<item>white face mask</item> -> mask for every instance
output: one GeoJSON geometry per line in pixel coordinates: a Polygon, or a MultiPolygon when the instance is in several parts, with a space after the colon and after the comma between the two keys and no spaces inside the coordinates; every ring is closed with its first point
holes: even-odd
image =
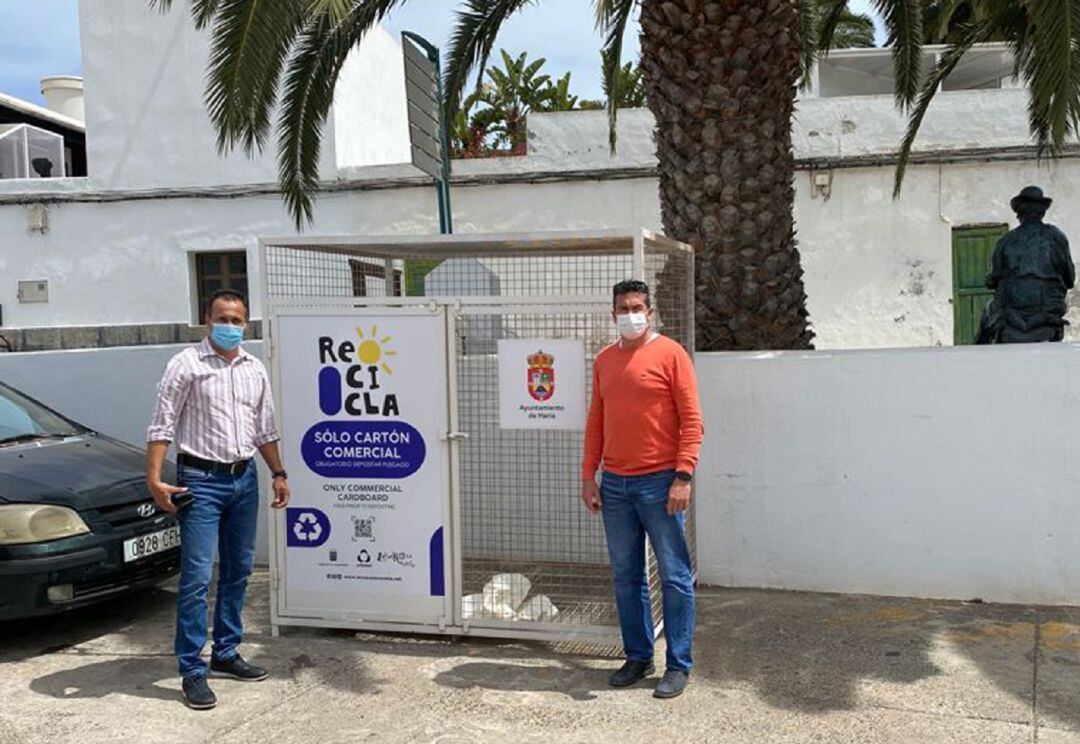
{"type": "Polygon", "coordinates": [[[616,326],[623,338],[627,340],[634,340],[640,337],[647,331],[649,324],[648,316],[644,313],[616,314],[616,326]]]}

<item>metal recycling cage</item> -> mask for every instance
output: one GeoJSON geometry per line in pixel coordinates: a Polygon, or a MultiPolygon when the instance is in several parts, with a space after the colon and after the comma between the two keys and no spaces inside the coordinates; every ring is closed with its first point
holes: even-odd
{"type": "Polygon", "coordinates": [[[0,179],[17,179],[59,177],[65,176],[65,143],[62,135],[27,124],[0,124],[0,179]]]}
{"type": "MultiPolygon", "coordinates": [[[[294,493],[288,514],[270,510],[271,626],[319,626],[368,630],[479,635],[557,641],[615,642],[619,631],[601,517],[588,514],[579,500],[583,431],[500,429],[497,347],[505,339],[561,339],[581,342],[585,361],[585,406],[591,394],[592,362],[599,351],[616,339],[611,316],[611,286],[626,278],[649,282],[660,330],[694,352],[694,257],[690,247],[648,231],[594,231],[387,237],[295,237],[261,240],[267,354],[294,493]],[[415,513],[413,520],[435,519],[427,556],[363,548],[353,557],[358,540],[375,540],[375,518],[337,508],[356,504],[330,503],[312,482],[297,480],[315,427],[299,435],[313,417],[303,409],[340,405],[340,392],[309,394],[307,380],[326,375],[337,385],[342,373],[310,367],[294,372],[292,359],[313,354],[312,333],[349,324],[362,339],[388,347],[415,342],[430,369],[383,367],[381,380],[422,379],[427,414],[438,419],[438,444],[428,439],[428,463],[437,464],[438,482],[401,500],[429,498],[429,509],[415,513]],[[402,563],[429,560],[432,599],[397,596],[386,582],[373,591],[361,582],[375,555],[402,563]],[[492,612],[491,578],[510,574],[512,602],[545,595],[556,608],[523,619],[501,606],[492,612]],[[310,549],[326,528],[339,542],[310,549]],[[306,591],[326,576],[343,586],[306,591]],[[391,341],[390,326],[409,330],[397,342],[391,341]],[[389,324],[379,333],[372,320],[389,324]]],[[[660,576],[650,550],[648,571],[656,633],[661,632],[660,576]]],[[[693,507],[686,517],[692,556],[696,556],[693,507]]],[[[358,382],[364,371],[344,370],[348,380],[358,382]]],[[[330,481],[320,481],[324,493],[343,488],[330,481]]],[[[368,361],[378,362],[377,346],[371,346],[368,361]]],[[[367,413],[379,414],[378,401],[368,404],[367,413]]],[[[384,511],[379,517],[385,523],[395,514],[384,511]]],[[[317,342],[331,350],[339,341],[317,342]]],[[[324,425],[350,426],[333,420],[324,425]]]]}

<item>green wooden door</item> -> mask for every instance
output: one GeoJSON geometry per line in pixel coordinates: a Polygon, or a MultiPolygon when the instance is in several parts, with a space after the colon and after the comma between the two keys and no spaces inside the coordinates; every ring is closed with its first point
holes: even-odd
{"type": "Polygon", "coordinates": [[[955,228],[952,234],[953,259],[954,311],[954,344],[959,345],[969,345],[974,343],[984,307],[993,296],[993,292],[986,288],[985,282],[994,248],[998,239],[1008,230],[1006,225],[985,227],[955,228]]]}
{"type": "Polygon", "coordinates": [[[406,259],[404,263],[405,285],[405,296],[425,296],[425,279],[428,274],[442,263],[442,259],[406,259]]]}

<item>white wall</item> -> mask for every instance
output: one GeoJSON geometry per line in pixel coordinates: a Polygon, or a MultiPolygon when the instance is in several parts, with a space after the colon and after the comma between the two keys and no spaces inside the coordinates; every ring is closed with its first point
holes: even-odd
{"type": "MultiPolygon", "coordinates": [[[[812,353],[698,354],[697,361],[707,431],[697,481],[698,548],[701,579],[713,584],[1021,602],[1080,604],[1080,501],[1074,497],[1080,468],[1069,433],[1080,410],[1080,345],[1061,344],[984,348],[920,349],[812,353]]],[[[106,350],[0,354],[0,380],[18,387],[84,424],[141,446],[159,374],[180,345],[106,350]]],[[[260,522],[259,561],[265,560],[265,525],[260,522]]],[[[245,348],[262,353],[256,341],[245,348]]]]}
{"type": "MultiPolygon", "coordinates": [[[[809,173],[796,175],[796,214],[811,318],[820,348],[861,348],[948,345],[953,341],[951,229],[956,226],[1011,221],[1008,199],[1027,183],[1040,183],[1056,201],[1047,218],[1077,240],[1080,235],[1080,214],[1067,206],[1080,200],[1080,160],[1070,159],[1039,167],[1030,162],[911,167],[901,200],[891,201],[892,168],[835,170],[830,200],[811,196],[809,173]]],[[[0,252],[0,297],[6,326],[16,327],[187,321],[191,318],[188,251],[247,248],[255,288],[260,280],[254,252],[258,236],[291,234],[293,225],[276,195],[215,200],[186,199],[108,203],[68,203],[51,206],[51,230],[44,237],[26,231],[26,207],[15,205],[0,206],[0,234],[5,236],[5,250],[0,252]],[[15,300],[18,279],[50,280],[49,304],[20,304],[15,300]]],[[[653,178],[455,188],[453,203],[457,232],[486,232],[613,227],[661,227],[656,182],[653,178]]],[[[436,232],[433,189],[415,188],[321,195],[316,204],[317,234],[420,234],[436,232]]],[[[1069,338],[1080,338],[1080,309],[1073,307],[1069,338]]],[[[261,317],[261,301],[253,296],[253,315],[261,317]]]]}
{"type": "MultiPolygon", "coordinates": [[[[210,34],[195,30],[184,2],[162,15],[141,2],[119,3],[109,0],[79,0],[90,178],[98,188],[149,188],[274,182],[276,175],[273,141],[263,155],[250,159],[241,154],[219,157],[203,99],[210,34]]],[[[321,153],[321,177],[333,180],[337,168],[409,161],[400,42],[378,26],[351,55],[341,74],[321,153]]],[[[530,167],[566,169],[615,166],[629,162],[654,162],[651,115],[645,110],[620,111],[619,153],[609,155],[604,112],[577,112],[530,117],[530,167]]],[[[800,100],[792,135],[797,157],[831,157],[894,151],[906,123],[894,108],[891,95],[800,100]]],[[[927,114],[916,150],[932,150],[1029,144],[1025,90],[988,90],[940,93],[927,114]]],[[[517,170],[522,160],[461,163],[459,172],[517,170]]]]}
{"type": "MultiPolygon", "coordinates": [[[[13,327],[182,322],[191,321],[191,281],[188,252],[247,249],[253,317],[261,317],[260,278],[256,249],[258,236],[292,233],[294,225],[276,195],[229,200],[164,200],[153,202],[134,201],[104,204],[71,203],[52,206],[50,232],[44,236],[28,234],[24,206],[0,206],[0,234],[14,236],[10,250],[0,251],[0,301],[4,307],[4,323],[13,327]],[[50,283],[49,303],[21,304],[16,301],[17,279],[46,278],[50,283]]],[[[387,225],[403,224],[408,231],[427,232],[417,194],[380,192],[361,199],[349,194],[328,194],[319,200],[320,227],[328,233],[362,232],[375,221],[387,225]]]]}
{"type": "Polygon", "coordinates": [[[333,116],[337,167],[361,166],[410,162],[409,131],[405,98],[404,66],[400,43],[381,26],[376,26],[364,39],[361,46],[351,52],[339,76],[335,90],[333,116]]]}
{"type": "MultiPolygon", "coordinates": [[[[91,180],[100,188],[145,188],[270,182],[276,179],[272,145],[267,156],[250,159],[239,153],[221,159],[203,100],[205,71],[209,49],[208,34],[196,31],[186,3],[177,3],[169,13],[159,13],[142,2],[118,3],[107,0],[80,0],[80,32],[85,90],[88,169],[91,180]]],[[[328,174],[332,176],[333,156],[330,152],[328,174]]]]}
{"type": "MultiPolygon", "coordinates": [[[[209,31],[196,31],[186,2],[177,3],[169,13],[159,13],[143,2],[116,2],[112,0],[80,0],[80,32],[84,75],[89,178],[97,188],[135,189],[270,183],[277,179],[276,141],[271,138],[262,154],[250,159],[240,151],[221,158],[204,100],[205,76],[209,53],[209,31]]],[[[342,165],[370,165],[408,161],[407,145],[401,158],[401,137],[406,137],[403,76],[399,47],[380,26],[349,56],[334,102],[339,110],[332,110],[320,154],[320,177],[332,180],[336,175],[335,128],[345,125],[342,165]],[[393,82],[401,76],[400,91],[393,82]]]]}
{"type": "MultiPolygon", "coordinates": [[[[1080,160],[1070,159],[1038,165],[1033,162],[1011,162],[909,167],[901,199],[892,201],[892,167],[834,170],[830,198],[813,197],[810,173],[799,173],[796,178],[796,220],[811,322],[817,335],[818,348],[869,348],[949,345],[953,343],[952,229],[978,224],[1017,224],[1007,202],[1026,184],[1040,184],[1055,201],[1046,219],[1080,241],[1080,214],[1069,206],[1080,200],[1080,160]]],[[[1080,340],[1080,292],[1069,293],[1071,326],[1066,337],[1080,340]]],[[[1080,258],[1074,246],[1074,261],[1080,258]]]]}
{"type": "MultiPolygon", "coordinates": [[[[1080,215],[1068,206],[1080,200],[1080,158],[1038,165],[1030,161],[911,166],[901,200],[892,201],[892,167],[834,169],[829,200],[813,193],[809,171],[796,173],[796,218],[811,317],[819,348],[867,348],[946,345],[953,343],[951,229],[967,225],[1012,222],[1008,199],[1029,182],[1043,185],[1056,202],[1048,217],[1075,239],[1080,233],[1080,215]]],[[[63,202],[50,205],[50,230],[45,236],[28,232],[26,206],[0,203],[0,299],[7,327],[28,327],[188,321],[192,318],[189,252],[248,248],[252,288],[260,286],[254,250],[258,237],[291,234],[295,229],[277,195],[216,199],[153,199],[104,203],[63,202]],[[21,305],[15,298],[18,279],[49,279],[50,303],[21,305]]],[[[576,112],[531,116],[529,156],[454,162],[456,175],[523,176],[518,183],[453,188],[454,223],[458,233],[613,227],[661,229],[656,179],[649,176],[554,183],[528,182],[532,175],[563,171],[649,168],[655,164],[651,114],[627,109],[619,117],[619,150],[609,153],[604,112],[576,112]]],[[[802,101],[794,133],[799,156],[885,153],[895,146],[902,124],[887,100],[870,97],[802,101]]],[[[429,186],[323,194],[317,199],[315,234],[420,234],[436,232],[434,189],[429,186]]],[[[924,146],[1020,145],[1027,141],[1022,91],[956,92],[941,96],[926,123],[924,146]]],[[[107,16],[99,0],[84,0],[85,31],[105,45],[114,15],[121,35],[149,27],[160,55],[168,48],[160,34],[171,30],[189,45],[190,20],[179,8],[163,17],[126,4],[107,16]]],[[[273,179],[273,164],[257,174],[218,158],[207,130],[195,128],[192,136],[174,138],[195,149],[175,173],[194,163],[221,183],[273,179]]],[[[170,141],[154,128],[146,130],[124,123],[142,114],[127,111],[118,117],[132,147],[152,149],[170,141]]],[[[0,184],[0,198],[17,190],[93,191],[93,179],[57,179],[58,184],[0,184]]],[[[342,169],[340,176],[361,181],[414,173],[410,165],[342,169]]],[[[145,116],[166,118],[173,104],[153,98],[146,102],[145,116]]],[[[371,39],[379,55],[398,44],[382,30],[371,39]]],[[[184,104],[190,112],[201,112],[201,94],[189,84],[184,104]]],[[[336,126],[342,142],[361,147],[356,135],[365,129],[336,126]]],[[[345,87],[362,84],[363,66],[350,64],[345,87]]],[[[1069,338],[1080,339],[1080,307],[1073,306],[1069,338]]],[[[132,162],[169,163],[146,149],[132,162]]],[[[119,158],[123,143],[107,136],[103,145],[119,158]]],[[[92,76],[88,76],[88,117],[93,116],[92,76]]],[[[139,78],[131,85],[134,97],[149,84],[139,78]]],[[[182,79],[179,61],[163,68],[182,79]]],[[[146,185],[151,178],[134,173],[131,183],[146,185]]],[[[261,316],[260,300],[254,297],[253,314],[261,316]]],[[[108,113],[108,94],[99,112],[108,113]]]]}
{"type": "Polygon", "coordinates": [[[697,484],[699,570],[703,581],[726,585],[1053,604],[1080,604],[1080,502],[1075,495],[1080,469],[1071,432],[1080,409],[1080,345],[1057,344],[829,353],[698,354],[697,363],[706,418],[706,437],[697,484]]]}
{"type": "MultiPolygon", "coordinates": [[[[620,110],[617,149],[613,157],[609,151],[606,112],[561,112],[529,116],[529,164],[536,169],[570,169],[588,167],[622,167],[630,165],[654,165],[656,161],[653,137],[654,119],[647,109],[620,110]]],[[[897,112],[892,94],[799,99],[791,127],[795,158],[830,158],[894,154],[906,130],[907,119],[897,112]]],[[[1027,114],[1028,90],[1022,89],[939,92],[928,111],[913,150],[917,152],[1021,147],[1031,145],[1027,114]]],[[[495,161],[473,160],[455,163],[455,173],[481,168],[487,171],[525,161],[521,158],[495,161]]]]}
{"type": "MultiPolygon", "coordinates": [[[[834,157],[894,153],[905,133],[907,120],[897,113],[892,94],[872,96],[849,96],[836,98],[804,99],[798,102],[792,133],[796,156],[802,158],[834,157]]],[[[993,90],[939,92],[931,105],[921,126],[915,147],[915,152],[1025,146],[1031,144],[1027,115],[1028,91],[1024,89],[993,90]]]]}
{"type": "MultiPolygon", "coordinates": [[[[51,206],[50,231],[44,236],[26,231],[26,208],[20,205],[0,206],[0,231],[6,246],[0,253],[0,297],[6,326],[19,327],[169,322],[188,322],[192,316],[188,251],[248,249],[250,286],[258,289],[262,280],[255,257],[258,237],[293,234],[294,226],[278,197],[272,195],[231,199],[181,199],[108,203],[68,203],[51,206]],[[16,301],[17,280],[30,278],[49,280],[50,302],[21,304],[16,301]]],[[[455,229],[459,232],[520,231],[601,227],[660,226],[653,180],[584,183],[506,187],[490,186],[457,190],[454,201],[455,229]]],[[[318,234],[432,234],[438,232],[434,190],[430,186],[406,189],[320,195],[316,208],[318,234]]],[[[261,298],[253,292],[252,317],[262,317],[261,298]]]]}
{"type": "MultiPolygon", "coordinates": [[[[156,386],[169,359],[185,347],[181,344],[124,348],[0,354],[0,381],[17,388],[70,418],[95,430],[141,448],[145,447],[145,436],[156,394],[156,386]]],[[[257,561],[267,562],[266,520],[260,519],[257,541],[257,561]]],[[[245,349],[258,356],[262,356],[262,341],[245,343],[245,349]]]]}

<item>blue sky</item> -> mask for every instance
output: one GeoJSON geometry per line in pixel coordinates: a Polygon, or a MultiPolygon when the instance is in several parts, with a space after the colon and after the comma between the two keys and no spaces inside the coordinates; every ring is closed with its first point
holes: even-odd
{"type": "MultiPolygon", "coordinates": [[[[0,0],[0,18],[5,19],[0,31],[0,91],[37,103],[43,103],[39,87],[40,78],[47,75],[80,74],[81,67],[78,28],[77,0],[0,0]]],[[[498,45],[512,52],[528,51],[531,57],[546,57],[548,72],[558,74],[571,71],[571,91],[582,98],[600,98],[599,59],[600,38],[593,29],[591,4],[582,0],[540,0],[535,5],[515,17],[502,32],[498,45]]],[[[386,24],[395,35],[402,29],[418,32],[440,46],[448,38],[455,3],[447,0],[410,0],[391,16],[386,24]]],[[[625,56],[629,58],[637,53],[636,33],[627,37],[625,56]]],[[[869,13],[870,0],[852,0],[853,9],[869,13]]],[[[125,2],[139,2],[143,0],[114,0],[125,2]]]]}
{"type": "Polygon", "coordinates": [[[77,0],[0,0],[0,18],[5,19],[0,29],[0,91],[36,103],[43,104],[39,84],[40,78],[49,75],[79,75],[81,70],[77,0]]]}

